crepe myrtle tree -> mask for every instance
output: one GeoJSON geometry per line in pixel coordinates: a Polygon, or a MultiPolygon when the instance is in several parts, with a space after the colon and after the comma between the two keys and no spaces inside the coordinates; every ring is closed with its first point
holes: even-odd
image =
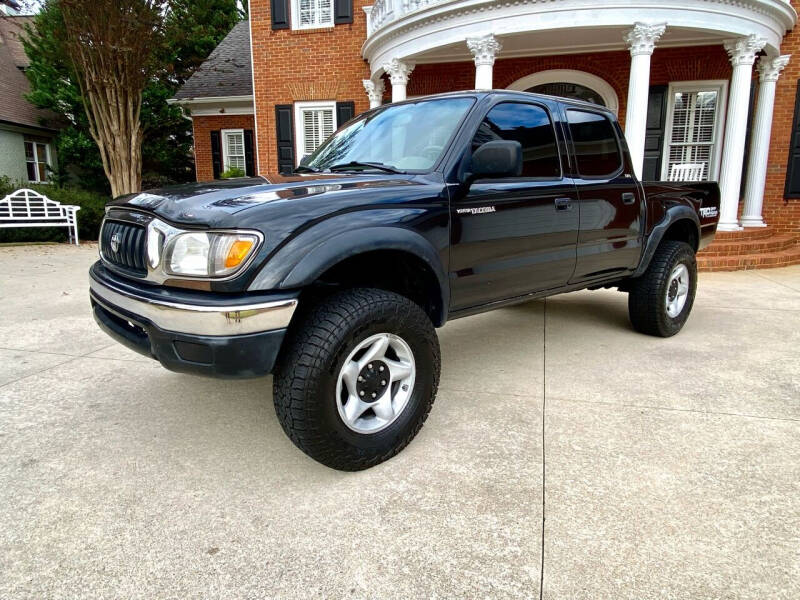
{"type": "Polygon", "coordinates": [[[74,73],[86,113],[90,133],[98,147],[103,167],[114,197],[139,191],[141,187],[143,127],[141,121],[143,90],[158,69],[157,61],[164,38],[162,31],[162,4],[154,0],[57,0],[63,19],[62,46],[74,73]]]}

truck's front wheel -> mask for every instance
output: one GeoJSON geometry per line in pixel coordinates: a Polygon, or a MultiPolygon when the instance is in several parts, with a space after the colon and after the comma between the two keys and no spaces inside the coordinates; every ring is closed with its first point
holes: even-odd
{"type": "Polygon", "coordinates": [[[398,294],[376,289],[352,289],[331,296],[312,309],[293,330],[276,369],[274,379],[274,400],[277,416],[288,436],[302,450],[316,460],[332,468],[343,470],[361,470],[385,461],[403,449],[419,431],[431,408],[437,389],[440,370],[440,357],[437,337],[431,321],[418,305],[398,294]]]}
{"type": "Polygon", "coordinates": [[[687,243],[669,240],[660,244],[647,270],[643,275],[632,282],[629,293],[629,315],[633,326],[638,332],[661,337],[668,337],[676,334],[682,329],[692,309],[697,285],[697,270],[695,253],[687,243]]]}

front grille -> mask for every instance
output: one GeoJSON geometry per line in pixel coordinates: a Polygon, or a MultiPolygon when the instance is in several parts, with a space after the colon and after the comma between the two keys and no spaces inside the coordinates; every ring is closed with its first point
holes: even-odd
{"type": "Polygon", "coordinates": [[[102,256],[110,264],[140,276],[146,275],[146,228],[126,222],[106,220],[103,225],[100,243],[102,256]],[[117,250],[114,251],[113,239],[117,240],[117,250]]]}

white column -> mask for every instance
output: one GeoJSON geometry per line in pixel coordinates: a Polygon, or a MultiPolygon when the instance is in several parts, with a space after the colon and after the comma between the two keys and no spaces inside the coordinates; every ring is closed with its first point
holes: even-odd
{"type": "Polygon", "coordinates": [[[643,167],[650,80],[650,64],[655,45],[666,29],[666,24],[655,24],[635,23],[634,28],[627,33],[624,38],[630,49],[631,61],[625,132],[635,173],[641,178],[643,167]]]}
{"type": "Polygon", "coordinates": [[[720,177],[721,203],[721,212],[718,231],[736,231],[741,229],[738,222],[738,209],[740,197],[742,172],[753,64],[757,53],[764,47],[766,41],[754,35],[726,41],[724,46],[729,55],[733,68],[726,123],[720,177]]]}
{"type": "Polygon", "coordinates": [[[415,64],[403,62],[394,57],[390,62],[383,65],[384,71],[389,74],[392,87],[392,102],[398,102],[406,99],[406,89],[410,74],[413,71],[415,64]]]}
{"type": "Polygon", "coordinates": [[[370,108],[375,108],[381,105],[385,88],[383,79],[381,77],[376,81],[365,79],[362,82],[369,99],[370,108]]]}
{"type": "Polygon", "coordinates": [[[493,89],[493,66],[497,55],[503,47],[491,33],[480,37],[467,38],[466,42],[469,49],[473,55],[476,68],[475,81],[475,89],[480,90],[489,90],[493,89]]]}
{"type": "Polygon", "coordinates": [[[749,161],[747,178],[744,197],[744,205],[741,223],[742,227],[766,227],[762,215],[762,210],[768,162],[774,105],[776,90],[776,84],[781,72],[789,62],[790,55],[769,58],[765,57],[761,58],[757,66],[760,76],[760,84],[749,161]]]}

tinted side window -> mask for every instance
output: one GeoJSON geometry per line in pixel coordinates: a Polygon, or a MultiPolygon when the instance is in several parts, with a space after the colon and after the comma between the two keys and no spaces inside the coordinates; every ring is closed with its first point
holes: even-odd
{"type": "Polygon", "coordinates": [[[559,155],[554,128],[548,114],[542,107],[524,103],[501,103],[491,109],[479,127],[473,140],[473,151],[483,143],[495,140],[506,140],[519,141],[522,147],[523,159],[522,177],[558,179],[561,175],[559,155]]]}
{"type": "Polygon", "coordinates": [[[597,113],[579,110],[568,110],[567,115],[580,175],[587,177],[602,177],[614,174],[622,167],[622,156],[613,125],[607,117],[597,113]]]}

